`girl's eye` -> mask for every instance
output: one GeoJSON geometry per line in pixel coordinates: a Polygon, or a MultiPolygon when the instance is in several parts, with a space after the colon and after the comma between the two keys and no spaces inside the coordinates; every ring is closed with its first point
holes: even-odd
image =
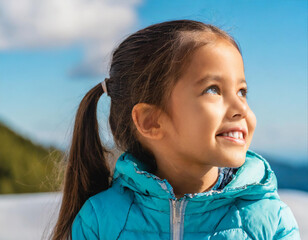
{"type": "Polygon", "coordinates": [[[242,96],[246,98],[247,98],[248,89],[247,88],[243,88],[239,90],[242,92],[242,96]]]}
{"type": "Polygon", "coordinates": [[[220,92],[218,87],[219,86],[213,85],[204,90],[202,94],[209,92],[208,90],[215,90],[213,91],[209,91],[212,92],[220,92]]]}
{"type": "MultiPolygon", "coordinates": [[[[202,94],[202,95],[206,93],[212,93],[210,94],[220,93],[220,90],[218,86],[214,85],[210,86],[203,91],[202,94]]],[[[248,89],[247,88],[243,88],[238,92],[241,92],[242,96],[243,97],[247,98],[248,89]]]]}

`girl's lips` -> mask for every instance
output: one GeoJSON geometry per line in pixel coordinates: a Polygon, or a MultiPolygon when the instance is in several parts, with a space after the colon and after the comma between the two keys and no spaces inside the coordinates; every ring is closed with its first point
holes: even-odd
{"type": "Polygon", "coordinates": [[[217,136],[219,135],[223,135],[221,134],[226,133],[236,131],[242,132],[244,140],[245,139],[246,139],[247,134],[248,130],[244,127],[236,126],[238,127],[233,127],[225,128],[219,131],[217,135],[217,136]]]}
{"type": "Polygon", "coordinates": [[[216,136],[219,137],[227,141],[235,143],[241,145],[245,145],[246,143],[245,139],[239,139],[227,136],[220,135],[216,136]]]}

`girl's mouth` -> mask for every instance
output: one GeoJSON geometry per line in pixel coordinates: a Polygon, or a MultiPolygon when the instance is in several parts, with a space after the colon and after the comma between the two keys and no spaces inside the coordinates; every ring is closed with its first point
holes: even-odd
{"type": "Polygon", "coordinates": [[[217,135],[218,139],[223,139],[223,141],[227,141],[228,142],[237,144],[241,145],[245,145],[246,144],[246,140],[244,139],[236,138],[228,136],[223,136],[222,134],[218,134],[220,135],[217,135]]]}

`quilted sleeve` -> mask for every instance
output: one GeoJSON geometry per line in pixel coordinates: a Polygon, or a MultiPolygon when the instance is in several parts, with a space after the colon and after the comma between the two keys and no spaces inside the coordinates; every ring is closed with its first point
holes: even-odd
{"type": "Polygon", "coordinates": [[[300,237],[298,225],[294,216],[291,210],[286,204],[282,202],[282,205],[279,212],[279,221],[277,229],[275,235],[273,239],[278,240],[278,239],[289,240],[300,240],[300,237]]]}
{"type": "Polygon", "coordinates": [[[87,200],[75,218],[73,223],[72,226],[72,240],[97,240],[99,239],[98,234],[98,224],[96,214],[94,209],[90,201],[91,200],[87,200]]]}

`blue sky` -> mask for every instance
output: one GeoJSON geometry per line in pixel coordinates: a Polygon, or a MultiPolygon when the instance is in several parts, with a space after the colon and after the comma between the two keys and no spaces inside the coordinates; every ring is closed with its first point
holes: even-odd
{"type": "MultiPolygon", "coordinates": [[[[82,98],[88,90],[106,77],[111,52],[116,45],[132,32],[157,22],[176,19],[193,19],[216,25],[231,34],[239,44],[243,54],[246,79],[248,83],[248,102],[257,117],[257,125],[250,149],[298,161],[308,161],[307,124],[307,50],[307,17],[308,9],[306,0],[287,0],[275,1],[256,0],[228,1],[216,0],[172,1],[154,0],[150,1],[132,0],[127,1],[93,0],[68,1],[52,0],[41,1],[38,5],[35,0],[25,0],[22,5],[16,5],[15,1],[0,1],[0,9],[4,10],[0,16],[0,120],[33,141],[47,146],[51,144],[63,149],[69,145],[75,113],[82,98]]],[[[107,118],[110,99],[103,95],[99,103],[99,120],[102,131],[107,130],[107,118]]],[[[110,133],[102,137],[111,138],[110,133]]]]}

